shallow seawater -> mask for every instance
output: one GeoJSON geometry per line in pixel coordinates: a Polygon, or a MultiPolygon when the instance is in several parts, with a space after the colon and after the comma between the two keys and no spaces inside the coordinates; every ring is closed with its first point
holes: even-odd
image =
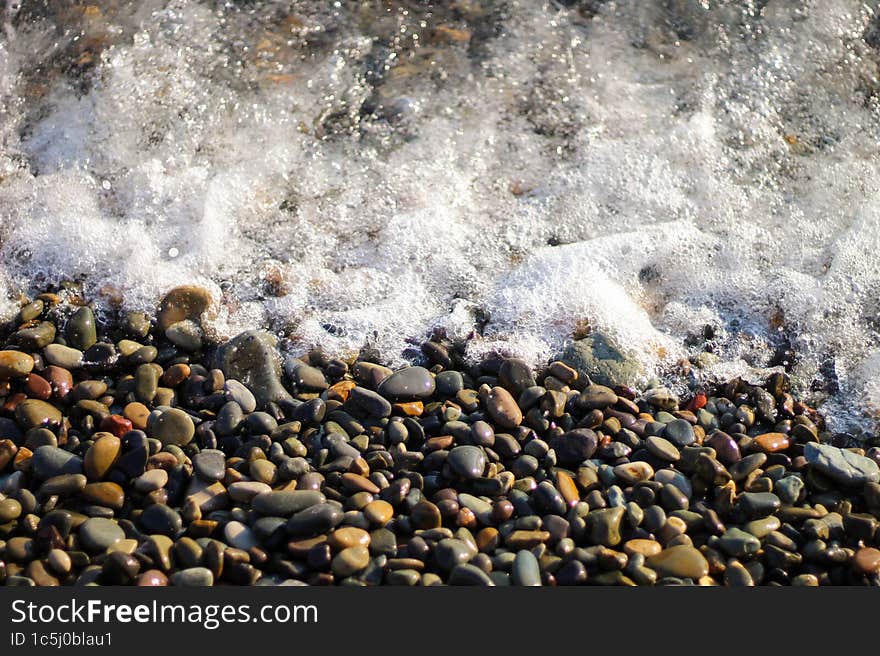
{"type": "Polygon", "coordinates": [[[681,359],[700,359],[702,377],[760,376],[770,368],[787,369],[797,390],[826,412],[837,429],[859,430],[880,410],[880,74],[880,24],[876,2],[643,0],[386,2],[106,2],[77,5],[7,1],[0,40],[0,298],[7,317],[17,296],[72,278],[105,303],[121,293],[128,308],[151,308],[169,286],[191,282],[209,286],[223,303],[216,329],[226,336],[260,323],[287,337],[287,348],[349,353],[368,345],[393,365],[412,357],[419,342],[436,330],[468,341],[470,355],[498,350],[541,362],[588,326],[607,335],[643,365],[647,378],[674,379],[681,359]]]}

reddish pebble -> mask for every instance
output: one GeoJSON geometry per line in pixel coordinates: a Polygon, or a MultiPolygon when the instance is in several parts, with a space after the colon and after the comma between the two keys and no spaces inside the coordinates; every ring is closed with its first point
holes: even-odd
{"type": "Polygon", "coordinates": [[[50,365],[44,369],[43,375],[50,384],[56,397],[60,399],[64,399],[73,387],[73,379],[70,371],[54,365],[50,365]]]}
{"type": "Polygon", "coordinates": [[[788,438],[785,434],[779,433],[766,433],[755,438],[753,444],[757,449],[766,453],[773,453],[783,451],[789,447],[790,443],[788,438]]]}
{"type": "Polygon", "coordinates": [[[152,569],[144,572],[137,578],[137,586],[142,587],[150,587],[167,586],[168,580],[164,573],[158,570],[152,569]]]}
{"type": "Polygon", "coordinates": [[[21,402],[25,401],[28,397],[23,393],[19,392],[9,396],[5,402],[2,406],[2,410],[10,413],[14,412],[17,407],[21,402]]]}
{"type": "Polygon", "coordinates": [[[688,404],[686,408],[688,411],[694,412],[704,407],[707,403],[707,395],[701,392],[695,395],[688,404]]]}
{"type": "Polygon", "coordinates": [[[477,524],[477,520],[475,514],[468,508],[464,507],[459,510],[456,521],[456,525],[469,529],[475,528],[477,524]]]}
{"type": "Polygon", "coordinates": [[[105,417],[101,422],[100,426],[101,430],[111,433],[117,437],[121,437],[132,430],[132,422],[124,417],[114,414],[105,417]]]}
{"type": "Polygon", "coordinates": [[[49,382],[41,376],[36,374],[30,374],[27,379],[25,386],[26,391],[29,397],[44,400],[48,400],[52,393],[52,388],[49,382]]]}
{"type": "Polygon", "coordinates": [[[870,547],[865,547],[857,550],[853,558],[852,564],[855,570],[861,574],[870,575],[880,572],[880,550],[870,547]]]}

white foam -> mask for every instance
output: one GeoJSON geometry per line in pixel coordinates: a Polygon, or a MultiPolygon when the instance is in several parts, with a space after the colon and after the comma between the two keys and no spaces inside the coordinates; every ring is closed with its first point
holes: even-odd
{"type": "Polygon", "coordinates": [[[208,284],[224,302],[216,327],[223,336],[259,322],[291,337],[294,351],[317,344],[334,353],[351,353],[368,342],[395,364],[436,326],[463,338],[491,317],[470,355],[501,349],[537,361],[552,355],[584,320],[613,338],[653,376],[706,346],[700,335],[710,325],[716,362],[707,373],[751,376],[767,367],[783,335],[798,355],[791,374],[801,392],[837,379],[826,405],[838,427],[851,426],[864,407],[878,407],[880,181],[877,53],[862,39],[873,17],[860,2],[770,3],[758,10],[745,3],[649,3],[637,0],[602,3],[598,17],[554,3],[509,2],[504,13],[492,4],[435,7],[431,16],[397,6],[367,22],[325,3],[295,3],[289,16],[273,5],[215,11],[192,2],[92,3],[93,9],[42,18],[6,12],[6,42],[0,42],[0,286],[9,293],[79,276],[93,294],[108,283],[124,291],[129,307],[147,308],[174,283],[208,284]],[[471,43],[431,41],[432,29],[442,24],[472,29],[471,43]],[[285,296],[268,292],[267,277],[284,279],[285,296]]]}

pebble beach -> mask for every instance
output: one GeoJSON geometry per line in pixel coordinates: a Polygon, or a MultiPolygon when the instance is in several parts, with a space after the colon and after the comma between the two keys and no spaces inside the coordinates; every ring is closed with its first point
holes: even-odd
{"type": "Polygon", "coordinates": [[[218,301],[201,286],[173,287],[151,313],[124,311],[99,319],[79,286],[71,284],[25,299],[0,334],[0,583],[8,586],[111,585],[164,586],[256,585],[543,586],[600,585],[803,586],[880,584],[880,438],[859,441],[828,429],[822,415],[793,395],[784,372],[755,385],[738,378],[677,394],[663,385],[637,389],[610,379],[621,363],[588,336],[540,367],[497,354],[468,364],[465,344],[437,335],[421,344],[413,365],[392,370],[364,353],[346,360],[314,350],[304,356],[282,355],[276,335],[254,328],[221,342],[209,336],[218,301]]]}

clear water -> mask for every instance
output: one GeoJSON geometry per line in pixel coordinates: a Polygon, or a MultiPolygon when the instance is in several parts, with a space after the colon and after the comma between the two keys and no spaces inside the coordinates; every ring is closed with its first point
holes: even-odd
{"type": "Polygon", "coordinates": [[[712,350],[704,376],[758,376],[769,367],[788,368],[798,389],[827,412],[836,428],[857,430],[880,412],[880,111],[880,25],[876,3],[836,0],[765,2],[676,0],[449,2],[162,2],[105,2],[49,12],[38,3],[7,2],[0,51],[0,293],[4,299],[66,279],[81,279],[88,292],[106,299],[121,291],[129,308],[152,308],[164,289],[183,282],[204,283],[223,301],[215,329],[227,335],[258,322],[288,336],[295,351],[317,344],[339,354],[374,345],[391,363],[399,363],[435,328],[470,339],[471,356],[496,348],[538,361],[551,355],[586,324],[607,334],[644,365],[646,377],[674,375],[678,360],[712,350]]]}

